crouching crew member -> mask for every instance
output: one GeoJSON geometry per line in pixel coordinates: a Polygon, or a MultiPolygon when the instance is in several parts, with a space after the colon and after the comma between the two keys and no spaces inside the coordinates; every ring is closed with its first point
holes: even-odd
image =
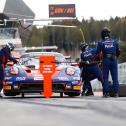
{"type": "Polygon", "coordinates": [[[84,43],[83,42],[80,46],[81,54],[80,53],[81,60],[80,65],[81,71],[82,69],[81,75],[83,83],[83,87],[82,96],[85,96],[94,95],[93,91],[92,90],[91,82],[89,82],[97,78],[99,81],[103,82],[103,80],[101,70],[98,65],[98,61],[95,61],[96,53],[96,49],[94,48],[88,48],[88,45],[84,43]]]}
{"type": "MultiPolygon", "coordinates": [[[[11,43],[7,43],[7,45],[0,50],[0,93],[3,87],[4,74],[4,70],[6,63],[7,65],[7,60],[14,61],[12,62],[17,63],[17,60],[12,57],[11,55],[11,51],[15,50],[14,49],[14,45],[11,43]]],[[[1,93],[0,96],[1,98],[1,93]]]]}

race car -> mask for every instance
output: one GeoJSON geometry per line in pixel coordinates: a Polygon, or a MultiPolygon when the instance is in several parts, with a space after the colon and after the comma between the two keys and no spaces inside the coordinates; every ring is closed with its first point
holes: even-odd
{"type": "Polygon", "coordinates": [[[29,52],[31,53],[26,53],[21,56],[19,60],[19,64],[16,64],[12,66],[10,65],[7,66],[5,70],[5,76],[4,80],[3,91],[5,96],[13,96],[20,95],[20,93],[23,98],[25,93],[42,93],[43,91],[43,83],[44,81],[43,76],[40,71],[39,68],[39,57],[42,56],[55,56],[56,63],[55,65],[56,67],[55,72],[52,77],[52,91],[55,93],[60,93],[60,97],[63,97],[63,94],[70,96],[79,96],[81,92],[81,86],[82,84],[80,76],[80,71],[79,67],[75,66],[72,66],[69,64],[67,62],[64,55],[60,53],[56,52],[29,52]]]}

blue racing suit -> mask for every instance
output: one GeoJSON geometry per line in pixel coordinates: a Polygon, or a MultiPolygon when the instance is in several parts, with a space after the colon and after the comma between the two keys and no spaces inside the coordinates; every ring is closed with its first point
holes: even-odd
{"type": "Polygon", "coordinates": [[[3,86],[4,72],[5,64],[6,66],[7,62],[8,59],[14,62],[15,63],[17,63],[17,60],[12,57],[11,54],[10,49],[6,47],[5,47],[1,49],[0,52],[0,91],[1,91],[3,86]]]}
{"type": "Polygon", "coordinates": [[[103,54],[103,81],[104,79],[103,86],[103,94],[106,93],[110,92],[109,91],[109,84],[108,80],[109,72],[110,71],[112,77],[113,83],[113,87],[115,95],[116,94],[118,93],[118,89],[119,85],[118,80],[118,70],[117,57],[118,57],[120,53],[118,43],[114,40],[110,38],[105,38],[107,39],[101,40],[102,41],[98,42],[97,49],[96,53],[98,53],[102,52],[103,54]]]}
{"type": "Polygon", "coordinates": [[[81,60],[81,62],[89,62],[89,64],[85,63],[81,65],[82,67],[82,74],[81,72],[82,81],[84,82],[83,87],[83,92],[87,91],[85,90],[92,91],[92,87],[90,81],[96,79],[96,78],[100,81],[102,82],[103,80],[101,71],[97,63],[90,63],[93,62],[95,60],[96,54],[96,49],[94,48],[89,48],[87,49],[83,52],[80,54],[81,60]]]}

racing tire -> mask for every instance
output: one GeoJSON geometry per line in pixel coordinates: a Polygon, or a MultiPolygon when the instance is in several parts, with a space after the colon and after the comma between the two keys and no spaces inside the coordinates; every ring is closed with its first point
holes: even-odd
{"type": "Polygon", "coordinates": [[[7,96],[15,96],[20,94],[14,93],[8,93],[4,92],[4,95],[7,96]]]}
{"type": "Polygon", "coordinates": [[[61,92],[60,95],[61,98],[63,98],[63,92],[61,92]]]}
{"type": "Polygon", "coordinates": [[[23,92],[21,95],[22,98],[25,98],[23,97],[25,96],[23,92]]]}
{"type": "MultiPolygon", "coordinates": [[[[124,84],[119,84],[119,97],[126,97],[126,85],[124,84]]],[[[110,85],[110,89],[109,92],[111,97],[113,97],[114,96],[113,85],[110,85]]]]}
{"type": "Polygon", "coordinates": [[[72,93],[74,92],[69,92],[71,93],[65,93],[65,95],[67,95],[71,97],[80,96],[80,93],[76,92],[72,93]]]}

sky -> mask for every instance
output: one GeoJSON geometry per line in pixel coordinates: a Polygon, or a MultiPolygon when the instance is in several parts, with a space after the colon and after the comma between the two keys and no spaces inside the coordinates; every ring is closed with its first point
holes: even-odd
{"type": "Polygon", "coordinates": [[[49,18],[49,14],[48,7],[49,4],[75,4],[76,8],[76,17],[81,20],[82,18],[86,19],[90,19],[88,18],[92,17],[97,20],[101,20],[108,19],[111,17],[113,17],[113,18],[117,16],[122,17],[126,16],[126,0],[23,0],[32,10],[35,13],[36,17],[35,17],[36,19],[49,18]]]}

